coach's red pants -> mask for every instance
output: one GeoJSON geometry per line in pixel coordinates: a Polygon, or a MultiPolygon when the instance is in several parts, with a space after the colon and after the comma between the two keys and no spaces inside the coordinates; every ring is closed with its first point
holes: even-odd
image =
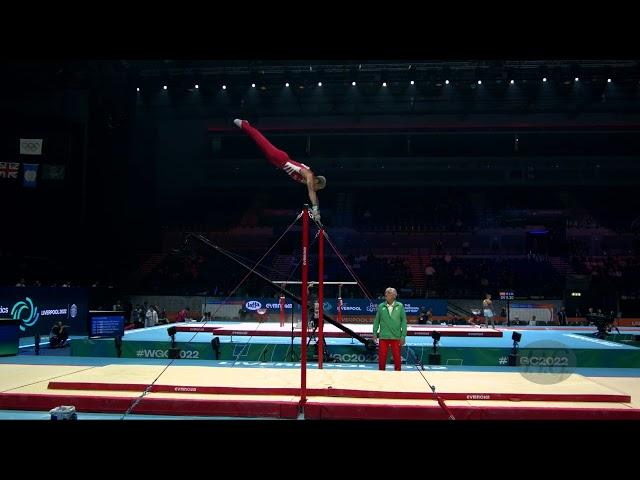
{"type": "Polygon", "coordinates": [[[395,370],[400,372],[401,368],[401,351],[400,340],[386,339],[379,339],[379,370],[385,370],[388,352],[388,348],[391,347],[395,370]]]}

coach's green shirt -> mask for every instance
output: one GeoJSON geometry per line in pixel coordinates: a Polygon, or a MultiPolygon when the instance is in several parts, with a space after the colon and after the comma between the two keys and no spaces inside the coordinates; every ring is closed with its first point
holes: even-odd
{"type": "Polygon", "coordinates": [[[386,301],[379,304],[373,326],[373,334],[379,338],[384,339],[405,339],[407,331],[407,320],[403,304],[396,301],[393,302],[393,308],[390,315],[386,301]]]}

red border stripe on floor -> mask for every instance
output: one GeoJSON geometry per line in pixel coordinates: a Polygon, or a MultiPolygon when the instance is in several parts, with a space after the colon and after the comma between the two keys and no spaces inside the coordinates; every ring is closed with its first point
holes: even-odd
{"type": "MultiPolygon", "coordinates": [[[[167,399],[146,397],[130,412],[137,414],[202,416],[228,416],[251,417],[296,418],[298,413],[298,401],[275,401],[179,399],[167,399]]],[[[449,407],[457,420],[640,420],[640,409],[567,408],[459,406],[449,407]]],[[[332,403],[316,402],[310,397],[305,406],[305,419],[360,419],[371,420],[375,419],[396,420],[443,420],[447,418],[440,406],[384,405],[332,403]]],[[[0,397],[0,408],[18,410],[47,410],[63,404],[73,404],[79,412],[124,413],[133,402],[133,398],[4,393],[0,397]]]]}
{"type": "MultiPolygon", "coordinates": [[[[640,420],[640,409],[565,408],[517,407],[502,407],[448,406],[456,420],[640,420]]],[[[315,402],[310,399],[305,406],[305,418],[312,419],[397,420],[443,420],[447,419],[445,412],[438,406],[416,406],[400,405],[396,406],[355,404],[335,404],[315,402]]]]}
{"type": "MultiPolygon", "coordinates": [[[[590,402],[630,403],[632,398],[628,395],[620,394],[595,394],[567,393],[563,394],[531,393],[493,393],[487,392],[465,393],[458,392],[454,393],[437,393],[443,400],[518,401],[590,402]]],[[[158,393],[215,394],[244,395],[285,395],[300,396],[300,389],[296,387],[235,387],[221,386],[159,385],[152,385],[150,392],[158,393]]],[[[434,395],[428,392],[371,391],[365,390],[332,388],[318,389],[311,388],[307,390],[307,396],[394,399],[435,400],[434,395]]],[[[60,390],[127,391],[142,392],[149,386],[145,384],[70,382],[53,381],[48,384],[49,389],[60,390]]]]}
{"type": "MultiPolygon", "coordinates": [[[[176,326],[176,332],[195,332],[212,333],[223,336],[263,336],[290,337],[292,333],[281,330],[235,330],[227,328],[221,328],[215,329],[210,327],[198,326],[176,326]]],[[[502,331],[489,329],[470,329],[466,330],[456,329],[443,329],[429,330],[407,330],[407,336],[424,336],[429,337],[432,331],[438,331],[442,337],[503,337],[502,331]]],[[[341,331],[335,332],[329,331],[322,334],[328,338],[349,338],[349,335],[341,331]]],[[[302,332],[294,330],[294,337],[300,337],[302,332]]],[[[372,336],[372,334],[356,332],[364,336],[372,336]]]]}
{"type": "MultiPolygon", "coordinates": [[[[298,401],[253,401],[185,399],[144,398],[130,413],[137,414],[173,415],[197,416],[201,415],[210,416],[229,416],[283,418],[296,418],[298,411],[298,401]]],[[[132,405],[134,398],[94,396],[81,396],[5,393],[0,395],[0,408],[16,410],[46,411],[61,405],[74,405],[77,411],[84,412],[113,413],[124,413],[132,405]]]]}

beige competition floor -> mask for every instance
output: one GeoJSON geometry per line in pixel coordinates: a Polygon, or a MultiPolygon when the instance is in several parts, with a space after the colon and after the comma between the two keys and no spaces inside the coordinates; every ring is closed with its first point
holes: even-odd
{"type": "MultiPolygon", "coordinates": [[[[241,368],[172,365],[168,369],[160,365],[110,365],[93,367],[57,365],[6,365],[0,365],[0,408],[35,410],[57,407],[60,403],[76,405],[79,411],[119,411],[133,402],[149,384],[155,381],[154,390],[148,393],[137,406],[136,412],[178,415],[208,414],[219,415],[295,417],[299,412],[300,371],[295,369],[241,368]],[[208,393],[213,387],[217,393],[208,393]]],[[[591,418],[640,418],[640,382],[636,377],[587,377],[575,374],[552,378],[526,376],[516,372],[499,372],[429,371],[424,374],[457,418],[573,418],[576,414],[591,418]],[[543,395],[539,401],[528,401],[526,395],[543,395]],[[581,401],[587,394],[592,401],[581,401]],[[491,400],[477,399],[480,394],[491,400]],[[622,397],[630,397],[630,401],[620,401],[622,397]]],[[[442,418],[443,411],[431,397],[430,390],[423,377],[416,371],[313,370],[307,372],[308,396],[304,412],[310,418],[442,418]],[[418,398],[357,398],[363,396],[385,396],[390,397],[416,394],[418,398]]]]}

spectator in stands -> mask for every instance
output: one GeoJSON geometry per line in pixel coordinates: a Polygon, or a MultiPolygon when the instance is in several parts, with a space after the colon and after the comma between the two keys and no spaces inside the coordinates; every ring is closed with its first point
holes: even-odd
{"type": "Polygon", "coordinates": [[[426,325],[427,323],[427,318],[428,316],[426,307],[422,306],[419,310],[418,315],[418,324],[426,325]]]}
{"type": "Polygon", "coordinates": [[[429,325],[433,324],[433,313],[431,308],[430,307],[427,311],[427,324],[429,325]]]}
{"type": "Polygon", "coordinates": [[[131,323],[132,319],[133,304],[128,300],[126,301],[125,301],[123,305],[123,309],[125,316],[126,321],[127,323],[131,323]]]}
{"type": "Polygon", "coordinates": [[[65,347],[68,339],[68,325],[63,325],[62,321],[59,321],[55,324],[54,324],[50,332],[49,341],[50,348],[60,348],[65,347]]]}
{"type": "Polygon", "coordinates": [[[164,308],[160,309],[157,305],[156,308],[156,310],[160,312],[159,315],[158,323],[161,324],[167,324],[168,322],[167,314],[165,309],[164,308]]]}
{"type": "Polygon", "coordinates": [[[494,319],[493,306],[490,294],[485,294],[485,298],[482,303],[483,307],[483,313],[486,320],[486,326],[488,327],[490,321],[493,328],[495,328],[495,323],[494,319]]]}
{"type": "Polygon", "coordinates": [[[157,312],[152,305],[149,305],[145,314],[145,328],[156,326],[158,322],[158,316],[157,312]]]}
{"type": "Polygon", "coordinates": [[[134,322],[135,328],[142,328],[144,325],[144,313],[143,308],[141,305],[137,305],[136,308],[134,318],[134,322]]]}
{"type": "Polygon", "coordinates": [[[558,320],[558,324],[561,326],[566,326],[567,324],[567,317],[564,305],[558,312],[557,314],[558,320]]]}
{"type": "Polygon", "coordinates": [[[436,272],[435,268],[431,265],[428,265],[425,269],[425,275],[428,277],[432,277],[436,272]]]}
{"type": "Polygon", "coordinates": [[[15,286],[18,287],[26,287],[25,280],[24,278],[21,278],[16,284],[15,286]]]}
{"type": "Polygon", "coordinates": [[[591,324],[591,322],[590,317],[595,313],[593,307],[589,307],[587,313],[585,317],[585,320],[583,324],[587,326],[591,324]]]}
{"type": "Polygon", "coordinates": [[[185,322],[188,317],[189,317],[190,313],[190,307],[186,307],[181,310],[178,313],[176,318],[176,322],[185,322]]]}

